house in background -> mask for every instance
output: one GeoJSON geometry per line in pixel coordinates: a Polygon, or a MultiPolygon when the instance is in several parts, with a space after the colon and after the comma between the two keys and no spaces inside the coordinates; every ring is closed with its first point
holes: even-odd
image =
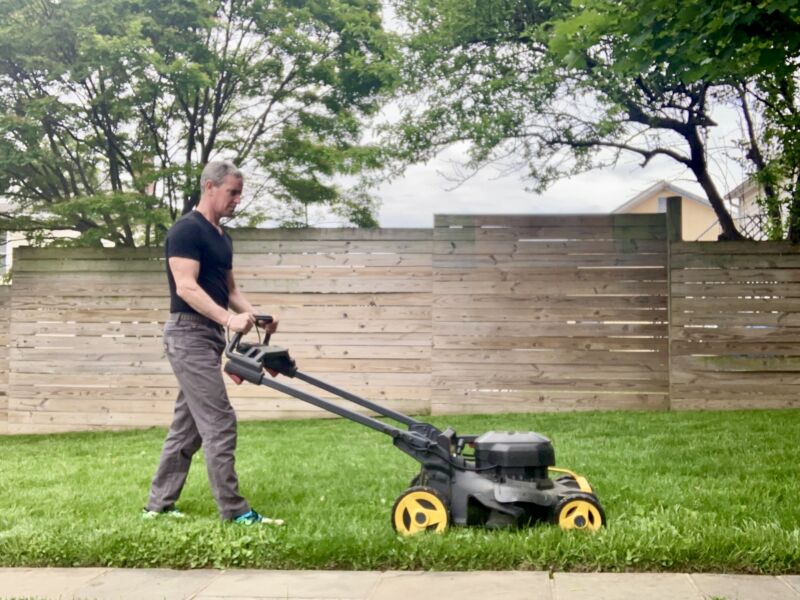
{"type": "Polygon", "coordinates": [[[683,241],[716,241],[721,231],[716,214],[707,199],[682,189],[665,181],[661,181],[642,192],[613,211],[612,214],[626,214],[659,213],[666,212],[667,197],[677,196],[681,197],[683,241]]]}
{"type": "Polygon", "coordinates": [[[763,209],[759,202],[763,195],[763,188],[751,177],[746,180],[725,195],[724,199],[732,208],[731,213],[739,231],[748,237],[755,240],[768,240],[767,224],[763,209]]]}
{"type": "Polygon", "coordinates": [[[731,206],[735,208],[736,214],[740,217],[760,214],[760,208],[758,202],[758,198],[761,193],[761,187],[751,178],[749,178],[727,193],[724,198],[731,206]]]}

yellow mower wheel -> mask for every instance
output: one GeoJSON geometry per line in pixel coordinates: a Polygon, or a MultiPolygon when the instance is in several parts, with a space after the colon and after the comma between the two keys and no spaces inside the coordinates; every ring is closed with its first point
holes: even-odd
{"type": "Polygon", "coordinates": [[[397,532],[403,535],[412,535],[426,531],[444,532],[448,526],[450,519],[447,504],[439,493],[432,488],[420,486],[410,488],[398,497],[394,504],[392,511],[392,525],[397,532]]]}
{"type": "Polygon", "coordinates": [[[605,515],[601,506],[595,497],[589,494],[577,493],[568,496],[560,500],[553,511],[553,522],[559,525],[562,530],[598,531],[605,523],[605,515]]]}

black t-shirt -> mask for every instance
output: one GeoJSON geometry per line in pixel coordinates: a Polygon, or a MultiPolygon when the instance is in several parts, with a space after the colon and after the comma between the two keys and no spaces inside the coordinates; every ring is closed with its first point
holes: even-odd
{"type": "Polygon", "coordinates": [[[227,285],[228,271],[232,270],[233,243],[229,235],[223,230],[222,234],[200,213],[193,211],[179,218],[168,231],[165,244],[165,252],[167,260],[167,273],[170,291],[170,312],[198,312],[177,295],[175,281],[169,266],[169,257],[181,257],[198,261],[200,265],[198,284],[217,304],[224,308],[228,309],[229,293],[227,285]]]}

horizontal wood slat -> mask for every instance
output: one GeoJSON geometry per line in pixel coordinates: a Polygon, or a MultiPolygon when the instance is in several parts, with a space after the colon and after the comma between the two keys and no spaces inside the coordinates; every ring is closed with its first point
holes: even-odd
{"type": "Polygon", "coordinates": [[[511,214],[451,215],[441,214],[434,217],[434,225],[437,234],[450,228],[485,228],[489,230],[496,228],[545,227],[550,227],[562,230],[575,226],[594,227],[605,227],[626,226],[649,227],[655,229],[665,229],[665,214],[627,214],[597,215],[563,214],[544,215],[530,214],[515,215],[511,214]]]}
{"type": "MultiPolygon", "coordinates": [[[[738,241],[734,243],[700,242],[687,242],[680,241],[671,243],[671,252],[672,256],[689,254],[700,255],[719,255],[723,256],[768,254],[766,255],[787,254],[793,255],[797,253],[797,245],[787,241],[738,241]]],[[[730,264],[731,268],[737,268],[735,264],[730,264]]]]}
{"type": "Polygon", "coordinates": [[[658,393],[588,392],[555,390],[549,389],[537,390],[533,389],[512,393],[501,391],[496,392],[486,391],[461,393],[458,402],[446,401],[442,402],[438,400],[440,394],[449,390],[435,390],[433,396],[432,411],[437,414],[478,414],[512,412],[549,412],[603,410],[663,410],[669,408],[669,396],[665,393],[658,393]]]}
{"type": "Polygon", "coordinates": [[[797,399],[800,395],[800,248],[784,242],[741,242],[729,243],[681,242],[673,245],[671,257],[671,298],[672,312],[671,341],[671,403],[676,409],[714,409],[800,406],[797,399]]]}
{"type": "Polygon", "coordinates": [[[257,241],[245,240],[234,244],[237,254],[263,254],[284,255],[309,254],[321,256],[328,255],[342,255],[357,261],[360,256],[373,254],[384,255],[392,254],[396,255],[417,254],[430,255],[432,241],[430,239],[422,241],[411,240],[407,241],[355,240],[341,241],[321,241],[267,240],[257,241]]]}
{"type": "Polygon", "coordinates": [[[258,242],[271,241],[287,242],[294,241],[307,241],[315,243],[326,241],[336,241],[348,243],[364,241],[372,241],[384,244],[413,241],[430,242],[431,238],[431,230],[427,228],[377,228],[373,229],[361,228],[302,228],[282,229],[239,228],[228,230],[236,244],[237,249],[243,241],[254,241],[258,242]]]}

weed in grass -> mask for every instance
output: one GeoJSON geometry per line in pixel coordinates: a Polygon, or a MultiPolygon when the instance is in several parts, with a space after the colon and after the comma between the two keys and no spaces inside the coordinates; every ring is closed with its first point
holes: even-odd
{"type": "Polygon", "coordinates": [[[209,491],[201,452],[197,456],[179,504],[187,519],[143,521],[140,516],[165,431],[0,437],[0,566],[95,566],[201,568],[431,569],[442,570],[506,569],[786,573],[800,570],[800,516],[796,508],[800,411],[748,411],[716,413],[602,413],[439,417],[431,419],[438,426],[453,425],[460,433],[479,433],[490,430],[536,430],[553,438],[558,463],[588,476],[607,512],[609,526],[595,535],[565,533],[547,524],[516,530],[491,531],[475,528],[454,528],[440,536],[397,537],[390,526],[390,507],[419,468],[414,461],[393,448],[389,438],[342,420],[241,423],[237,464],[243,493],[258,511],[288,520],[284,528],[240,528],[220,521],[209,491]]]}

